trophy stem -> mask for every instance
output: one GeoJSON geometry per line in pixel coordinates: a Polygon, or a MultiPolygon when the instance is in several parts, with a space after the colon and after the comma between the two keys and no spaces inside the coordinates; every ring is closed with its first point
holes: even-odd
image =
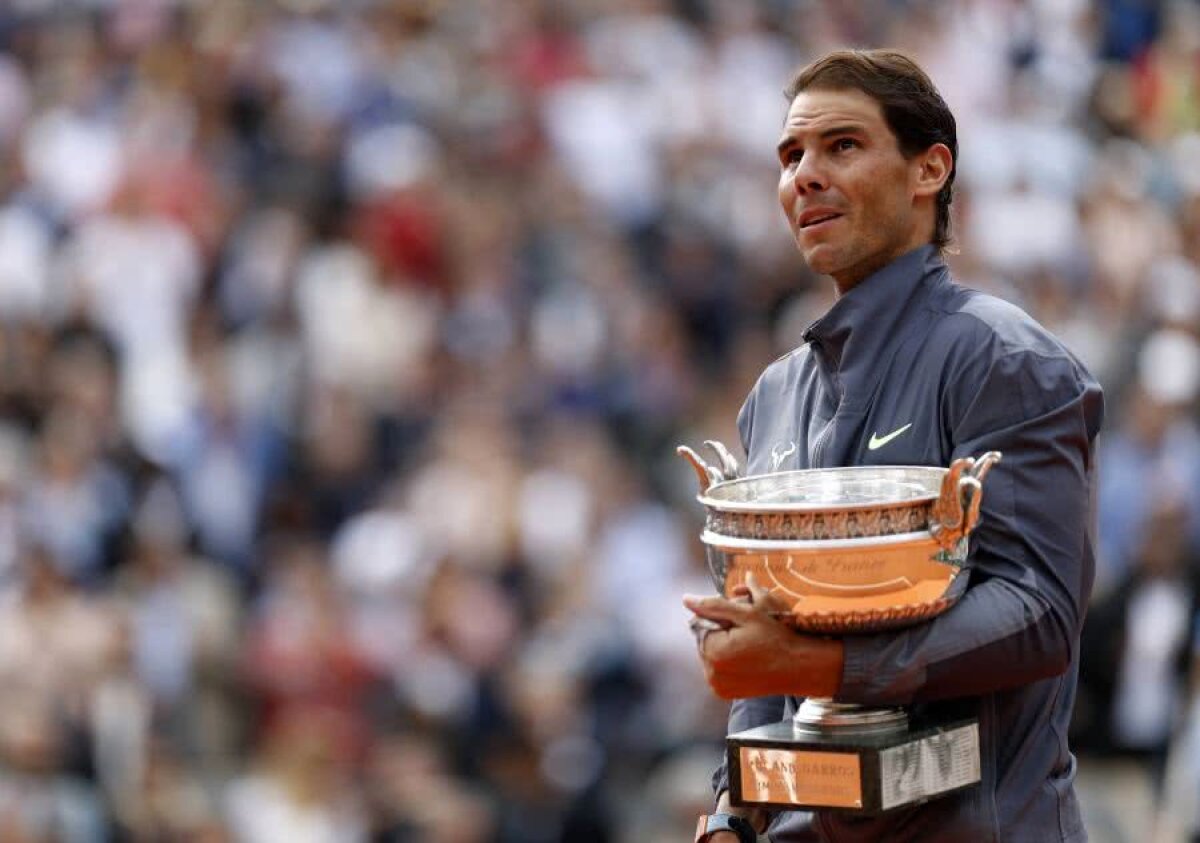
{"type": "Polygon", "coordinates": [[[811,733],[835,731],[840,734],[863,733],[885,733],[905,730],[908,725],[907,715],[903,709],[892,707],[873,707],[848,703],[838,703],[828,698],[807,698],[800,706],[793,717],[793,725],[796,731],[811,733]]]}

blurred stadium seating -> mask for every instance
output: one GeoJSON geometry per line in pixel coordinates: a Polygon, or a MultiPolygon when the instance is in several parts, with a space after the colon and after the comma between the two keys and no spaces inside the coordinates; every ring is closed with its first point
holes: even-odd
{"type": "Polygon", "coordinates": [[[1015,300],[1065,339],[1101,379],[1109,399],[1099,503],[1101,564],[1084,649],[1076,728],[1085,806],[1095,843],[1188,840],[1200,833],[1200,691],[1194,666],[1200,562],[1200,4],[1192,0],[158,0],[5,0],[0,18],[0,841],[396,841],[532,843],[683,840],[709,801],[708,774],[720,751],[726,709],[703,684],[679,595],[707,591],[690,472],[672,453],[677,441],[737,440],[732,421],[755,376],[831,301],[831,286],[803,269],[775,205],[775,144],[789,71],[827,49],[849,45],[902,47],[929,69],[960,121],[953,265],[961,281],[1015,300]]]}

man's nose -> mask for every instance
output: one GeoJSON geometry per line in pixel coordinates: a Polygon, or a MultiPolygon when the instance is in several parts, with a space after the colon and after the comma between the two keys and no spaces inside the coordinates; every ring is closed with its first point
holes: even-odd
{"type": "Polygon", "coordinates": [[[793,176],[794,187],[799,193],[804,194],[810,192],[819,192],[827,189],[829,185],[827,176],[819,165],[814,156],[806,155],[797,166],[793,176]]]}

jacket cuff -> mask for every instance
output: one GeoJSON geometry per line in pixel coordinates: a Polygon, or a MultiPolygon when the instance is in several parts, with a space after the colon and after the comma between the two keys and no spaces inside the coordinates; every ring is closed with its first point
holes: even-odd
{"type": "Polygon", "coordinates": [[[714,810],[722,792],[727,791],[729,787],[728,770],[725,761],[713,772],[712,778],[713,800],[714,810]]]}

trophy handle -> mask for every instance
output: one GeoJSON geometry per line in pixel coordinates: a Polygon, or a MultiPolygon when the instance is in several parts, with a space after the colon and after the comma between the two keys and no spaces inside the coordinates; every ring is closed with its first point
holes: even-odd
{"type": "Polygon", "coordinates": [[[729,450],[721,442],[714,440],[706,440],[704,444],[716,455],[718,465],[710,464],[689,447],[684,445],[677,446],[676,452],[691,464],[698,478],[701,494],[705,493],[712,485],[736,478],[740,475],[740,466],[729,450]]]}
{"type": "Polygon", "coordinates": [[[721,473],[724,480],[729,480],[734,479],[740,476],[740,467],[738,462],[725,445],[719,441],[715,440],[705,440],[704,444],[710,448],[716,455],[720,464],[721,473]]]}
{"type": "Polygon", "coordinates": [[[677,446],[676,452],[690,463],[696,473],[699,485],[701,496],[713,485],[723,481],[723,477],[719,469],[710,465],[691,448],[684,445],[677,446]]]}
{"type": "Polygon", "coordinates": [[[982,498],[982,481],[991,468],[1002,458],[1000,452],[990,451],[977,458],[965,457],[956,460],[952,463],[943,480],[938,500],[934,503],[930,532],[944,550],[951,550],[974,529],[978,522],[982,498]]]}
{"type": "Polygon", "coordinates": [[[988,451],[975,460],[974,464],[970,471],[971,476],[982,483],[986,475],[994,465],[1001,460],[1001,453],[997,451],[988,451]]]}

